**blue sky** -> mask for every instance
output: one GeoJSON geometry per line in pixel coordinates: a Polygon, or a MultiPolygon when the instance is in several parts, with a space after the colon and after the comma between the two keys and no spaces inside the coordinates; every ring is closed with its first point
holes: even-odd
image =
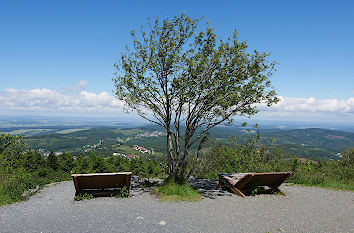
{"type": "Polygon", "coordinates": [[[114,70],[113,64],[130,41],[129,31],[147,23],[147,17],[172,17],[183,12],[192,17],[206,16],[218,35],[225,38],[235,29],[239,30],[240,40],[247,40],[250,49],[271,52],[271,59],[278,62],[277,71],[272,79],[278,95],[283,97],[283,104],[271,109],[261,108],[260,118],[280,119],[289,117],[318,120],[354,121],[354,1],[204,1],[17,1],[0,1],[0,111],[4,114],[45,114],[60,109],[60,114],[72,115],[94,111],[113,116],[118,113],[113,108],[122,109],[121,104],[111,102],[113,84],[111,80],[114,70]],[[72,104],[74,100],[83,101],[72,104]],[[67,101],[58,103],[59,99],[67,101]]]}

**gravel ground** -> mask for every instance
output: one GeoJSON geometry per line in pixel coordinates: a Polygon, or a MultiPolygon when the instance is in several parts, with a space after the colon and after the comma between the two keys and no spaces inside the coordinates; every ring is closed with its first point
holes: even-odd
{"type": "Polygon", "coordinates": [[[350,232],[354,232],[354,192],[337,191],[315,188],[282,185],[280,189],[287,195],[261,195],[242,198],[234,195],[227,191],[216,191],[217,184],[216,180],[192,180],[193,184],[199,188],[204,197],[203,201],[190,203],[184,202],[161,202],[149,195],[148,189],[139,189],[135,178],[132,189],[132,198],[116,198],[104,197],[81,201],[73,201],[74,195],[74,186],[72,182],[63,182],[53,185],[42,190],[28,201],[0,207],[0,232],[90,232],[229,232],[350,232]]]}

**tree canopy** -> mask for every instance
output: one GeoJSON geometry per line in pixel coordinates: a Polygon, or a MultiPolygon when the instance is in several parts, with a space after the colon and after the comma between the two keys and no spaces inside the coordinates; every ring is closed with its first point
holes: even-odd
{"type": "Polygon", "coordinates": [[[208,130],[218,125],[231,122],[235,116],[249,116],[257,113],[256,104],[260,102],[269,106],[278,101],[270,81],[275,63],[267,61],[269,54],[256,51],[249,53],[246,42],[238,40],[238,34],[235,29],[227,40],[218,39],[208,22],[200,19],[193,19],[183,14],[181,16],[172,18],[148,20],[148,28],[141,27],[139,33],[133,30],[131,34],[133,41],[132,48],[127,48],[115,65],[117,70],[113,79],[117,98],[125,102],[127,107],[135,111],[142,117],[165,128],[167,133],[166,141],[167,145],[168,167],[168,172],[170,176],[187,178],[193,172],[207,137],[208,130]],[[187,164],[191,156],[190,147],[197,143],[198,150],[193,155],[193,164],[187,164]],[[195,134],[198,129],[202,132],[195,134]]]}

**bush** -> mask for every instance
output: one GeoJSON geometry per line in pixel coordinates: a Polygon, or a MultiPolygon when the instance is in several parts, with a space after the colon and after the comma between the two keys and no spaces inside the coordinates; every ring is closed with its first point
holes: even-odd
{"type": "Polygon", "coordinates": [[[58,159],[53,150],[51,151],[50,152],[47,158],[47,165],[54,170],[57,170],[59,166],[58,161],[58,159]]]}
{"type": "Polygon", "coordinates": [[[286,155],[271,141],[267,143],[261,143],[261,138],[258,136],[252,136],[245,143],[241,143],[235,139],[230,139],[229,144],[215,143],[213,147],[205,154],[195,172],[194,175],[200,178],[217,178],[217,173],[263,172],[292,171],[293,175],[286,181],[291,183],[313,186],[325,187],[337,189],[354,190],[354,148],[346,149],[343,151],[341,160],[337,161],[310,161],[302,162],[297,158],[286,155]]]}
{"type": "Polygon", "coordinates": [[[50,172],[51,169],[45,168],[41,168],[35,172],[35,174],[42,178],[48,177],[47,176],[50,172]]]}
{"type": "Polygon", "coordinates": [[[5,184],[3,188],[5,193],[11,200],[12,201],[16,201],[22,198],[21,197],[21,196],[24,191],[35,187],[34,181],[31,174],[27,173],[18,173],[10,178],[5,184]]]}

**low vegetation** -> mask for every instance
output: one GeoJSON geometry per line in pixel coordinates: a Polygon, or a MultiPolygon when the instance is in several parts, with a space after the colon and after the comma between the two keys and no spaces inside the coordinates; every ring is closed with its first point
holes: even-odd
{"type": "Polygon", "coordinates": [[[354,191],[354,148],[347,148],[341,154],[341,159],[337,161],[317,161],[301,160],[297,157],[293,157],[284,153],[273,140],[261,143],[262,139],[259,135],[253,135],[244,143],[239,143],[237,138],[232,138],[228,144],[223,144],[215,142],[212,148],[200,161],[197,169],[195,175],[202,178],[217,178],[217,173],[263,172],[291,171],[294,174],[286,181],[292,183],[311,186],[327,187],[334,189],[350,190],[354,191]]]}
{"type": "MultiPolygon", "coordinates": [[[[47,157],[42,156],[38,151],[27,149],[21,136],[13,136],[2,134],[0,137],[0,205],[13,203],[24,199],[22,195],[24,191],[38,186],[42,187],[46,184],[71,179],[71,173],[91,173],[108,172],[131,171],[136,175],[143,177],[161,177],[165,174],[166,168],[164,163],[156,160],[138,159],[127,160],[128,158],[111,156],[107,158],[92,153],[88,156],[79,156],[75,157],[70,153],[63,153],[59,155],[51,151],[47,157]]],[[[119,196],[125,197],[127,194],[126,190],[122,190],[119,196]]]]}
{"type": "MultiPolygon", "coordinates": [[[[42,187],[46,184],[71,179],[70,174],[75,173],[88,173],[132,171],[133,175],[144,177],[165,178],[167,171],[166,161],[153,159],[132,159],[116,156],[105,157],[92,153],[88,156],[79,156],[75,157],[70,153],[63,153],[59,155],[51,151],[47,157],[42,156],[39,152],[27,149],[21,136],[12,136],[1,133],[0,138],[0,205],[16,202],[24,199],[22,195],[24,191],[38,186],[42,187]]],[[[264,143],[260,135],[253,135],[245,142],[241,142],[236,138],[231,138],[228,144],[219,143],[215,141],[210,150],[205,150],[199,160],[193,175],[199,178],[217,178],[217,173],[290,171],[294,174],[286,181],[297,184],[354,191],[354,148],[347,148],[341,154],[341,159],[337,161],[302,161],[283,152],[273,140],[264,143]]],[[[166,180],[162,186],[152,188],[151,192],[158,195],[161,200],[177,201],[181,200],[188,201],[197,201],[201,199],[201,195],[184,181],[166,180]]],[[[126,191],[122,190],[120,197],[130,196],[126,191]]]]}
{"type": "Polygon", "coordinates": [[[91,194],[87,193],[81,193],[83,194],[79,194],[74,197],[74,200],[76,201],[80,201],[92,199],[95,197],[91,194]]]}

